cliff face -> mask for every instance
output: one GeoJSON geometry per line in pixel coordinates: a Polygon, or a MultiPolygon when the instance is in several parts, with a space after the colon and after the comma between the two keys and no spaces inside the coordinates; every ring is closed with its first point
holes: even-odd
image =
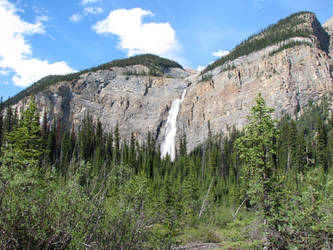
{"type": "MultiPolygon", "coordinates": [[[[333,86],[332,77],[333,65],[330,56],[332,49],[329,41],[332,40],[313,15],[306,14],[307,24],[313,35],[306,37],[294,37],[252,53],[248,55],[239,57],[207,72],[210,77],[209,81],[203,81],[198,72],[176,68],[165,68],[163,76],[148,76],[149,69],[145,66],[137,65],[122,67],[115,67],[82,74],[77,80],[59,82],[38,93],[36,97],[41,114],[46,110],[49,115],[48,119],[51,124],[54,118],[60,117],[67,128],[76,127],[88,112],[95,120],[99,119],[107,131],[112,131],[118,123],[121,137],[128,139],[133,131],[139,141],[145,140],[149,130],[160,144],[164,139],[166,122],[169,110],[173,101],[181,96],[186,87],[187,92],[180,109],[177,121],[177,138],[185,133],[187,137],[187,149],[191,150],[205,140],[208,135],[208,122],[213,133],[226,132],[228,127],[235,126],[240,129],[245,123],[250,108],[254,103],[254,99],[260,91],[269,106],[275,108],[274,116],[279,117],[285,113],[293,115],[306,106],[309,100],[318,101],[320,97],[332,91],[333,86]],[[301,43],[293,47],[280,48],[285,45],[296,41],[301,43]]],[[[22,110],[26,105],[27,97],[14,106],[22,110]]]]}
{"type": "Polygon", "coordinates": [[[184,127],[190,149],[204,140],[208,134],[208,121],[213,132],[226,132],[228,127],[235,125],[237,128],[241,128],[245,123],[250,107],[254,105],[254,98],[261,92],[268,106],[275,108],[275,117],[279,117],[285,113],[292,115],[307,105],[309,100],[317,101],[323,95],[331,91],[333,87],[331,75],[331,67],[327,53],[319,49],[303,45],[297,47],[284,50],[271,56],[267,55],[260,56],[254,60],[239,62],[235,69],[224,71],[214,73],[211,81],[200,82],[191,86],[182,105],[179,117],[180,128],[184,127]]]}
{"type": "MultiPolygon", "coordinates": [[[[59,118],[62,120],[62,124],[68,128],[77,127],[87,114],[91,115],[95,122],[98,118],[106,131],[112,131],[118,125],[121,138],[129,139],[132,131],[140,142],[145,139],[149,130],[161,143],[161,132],[164,136],[164,124],[167,118],[169,109],[173,100],[180,97],[184,89],[190,85],[189,81],[184,79],[190,74],[183,69],[175,68],[168,69],[163,77],[149,76],[143,74],[148,72],[148,68],[141,65],[122,67],[113,67],[108,70],[100,70],[96,72],[89,72],[81,75],[79,79],[67,82],[61,82],[56,84],[37,94],[36,97],[40,112],[41,118],[45,110],[48,115],[48,119],[52,125],[53,120],[59,118]],[[128,74],[128,72],[138,72],[134,73],[128,74]]],[[[26,107],[28,99],[26,98],[14,105],[20,111],[26,107]]]]}

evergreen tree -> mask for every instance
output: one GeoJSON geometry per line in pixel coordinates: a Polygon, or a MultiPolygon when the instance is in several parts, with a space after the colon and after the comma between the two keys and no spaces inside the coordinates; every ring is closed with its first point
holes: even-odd
{"type": "Polygon", "coordinates": [[[316,125],[316,165],[322,167],[326,172],[327,170],[328,165],[327,158],[327,135],[325,127],[323,122],[321,118],[319,117],[318,117],[316,125]]]}
{"type": "Polygon", "coordinates": [[[48,134],[47,141],[48,159],[49,163],[52,164],[57,160],[57,153],[56,136],[56,131],[55,126],[56,128],[56,123],[54,119],[53,126],[50,130],[48,134]]]}
{"type": "Polygon", "coordinates": [[[187,153],[187,147],[186,149],[187,143],[186,138],[186,134],[184,133],[182,137],[181,139],[180,137],[180,143],[179,152],[181,157],[185,156],[187,153]]]}
{"type": "Polygon", "coordinates": [[[4,118],[4,123],[3,128],[4,132],[5,132],[9,133],[13,128],[14,127],[13,124],[14,123],[13,120],[14,119],[13,114],[12,108],[9,105],[6,110],[6,116],[4,118]]]}
{"type": "Polygon", "coordinates": [[[62,137],[61,148],[60,161],[61,167],[60,165],[60,170],[62,175],[66,175],[68,168],[68,166],[71,160],[72,154],[72,145],[71,138],[69,132],[64,132],[63,136],[62,137]]]}
{"type": "MultiPolygon", "coordinates": [[[[244,163],[243,176],[243,181],[247,182],[245,191],[252,204],[258,204],[261,208],[264,216],[265,232],[265,237],[267,236],[268,232],[267,220],[270,215],[272,196],[273,194],[271,189],[273,177],[273,172],[272,155],[275,154],[274,145],[274,140],[278,135],[278,131],[271,116],[273,109],[265,106],[265,102],[260,93],[255,100],[257,104],[251,108],[251,112],[248,118],[249,123],[245,128],[245,135],[236,140],[236,148],[240,156],[244,163]]],[[[266,245],[269,242],[265,242],[266,245]]]]}
{"type": "Polygon", "coordinates": [[[46,139],[48,135],[48,130],[47,115],[46,110],[44,110],[43,115],[43,120],[41,130],[41,134],[44,140],[45,139],[46,139]]]}
{"type": "Polygon", "coordinates": [[[114,163],[115,165],[119,164],[120,160],[120,155],[121,157],[120,150],[120,141],[119,128],[118,124],[117,124],[114,131],[114,142],[113,151],[114,163]]]}
{"type": "Polygon", "coordinates": [[[19,121],[18,127],[6,134],[6,141],[5,150],[12,150],[14,155],[13,162],[15,162],[26,166],[26,164],[22,164],[28,162],[28,163],[34,165],[38,164],[41,158],[45,151],[43,147],[41,134],[39,120],[39,116],[37,108],[34,97],[31,95],[29,106],[26,111],[23,112],[22,117],[19,121]]]}
{"type": "Polygon", "coordinates": [[[328,146],[327,144],[329,155],[328,154],[329,159],[329,166],[332,167],[333,165],[333,127],[329,130],[328,137],[328,146]]]}
{"type": "Polygon", "coordinates": [[[290,160],[289,145],[290,141],[288,137],[289,137],[289,124],[290,118],[287,116],[281,119],[279,126],[280,131],[280,135],[278,139],[278,169],[286,173],[288,172],[290,165],[290,160]]]}
{"type": "Polygon", "coordinates": [[[298,132],[297,141],[297,149],[296,156],[297,172],[299,173],[303,173],[305,168],[307,164],[307,160],[306,143],[304,137],[304,130],[302,129],[298,132]]]}
{"type": "Polygon", "coordinates": [[[289,125],[288,142],[288,160],[289,168],[293,168],[296,167],[297,161],[297,149],[296,151],[297,145],[297,137],[298,135],[295,121],[292,118],[289,125]]]}
{"type": "Polygon", "coordinates": [[[138,170],[136,162],[136,144],[135,146],[136,142],[135,137],[133,131],[131,134],[130,146],[129,153],[129,163],[132,169],[135,169],[135,174],[138,174],[138,170]]]}
{"type": "Polygon", "coordinates": [[[82,122],[82,126],[79,131],[79,141],[80,155],[81,159],[86,160],[87,160],[91,157],[92,157],[95,145],[94,140],[95,142],[95,132],[94,125],[92,119],[92,118],[88,112],[85,116],[84,120],[82,122]]]}
{"type": "Polygon", "coordinates": [[[98,119],[96,123],[96,146],[101,148],[103,153],[104,147],[104,134],[102,126],[102,124],[99,119],[98,119]]]}
{"type": "Polygon", "coordinates": [[[113,156],[113,137],[112,132],[107,135],[106,144],[106,150],[105,148],[106,154],[106,159],[110,162],[112,162],[113,156]]]}

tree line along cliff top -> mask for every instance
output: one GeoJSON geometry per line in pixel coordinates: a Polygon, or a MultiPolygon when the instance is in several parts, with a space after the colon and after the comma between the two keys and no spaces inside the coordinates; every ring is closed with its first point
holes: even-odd
{"type": "MultiPolygon", "coordinates": [[[[313,21],[311,20],[316,20],[315,14],[311,12],[299,12],[289,16],[286,18],[282,19],[275,24],[270,25],[258,33],[252,35],[243,41],[238,45],[226,56],[222,57],[206,67],[200,74],[204,74],[213,69],[226,63],[226,62],[234,60],[242,56],[248,55],[253,52],[263,49],[267,47],[294,37],[310,37],[314,35],[311,24],[307,25],[313,21]]],[[[294,45],[299,45],[299,43],[294,43],[294,45]]]]}
{"type": "Polygon", "coordinates": [[[163,70],[169,68],[182,68],[182,66],[176,62],[168,59],[162,58],[158,56],[150,54],[144,54],[131,57],[124,59],[114,60],[110,62],[88,69],[77,72],[64,75],[50,75],[43,78],[33,84],[29,87],[20,92],[13,97],[9,98],[5,103],[5,106],[12,105],[16,103],[25,97],[36,94],[44,90],[48,87],[62,81],[70,81],[74,80],[79,79],[80,75],[89,72],[95,72],[99,70],[105,70],[109,69],[113,67],[124,67],[136,65],[143,65],[149,67],[149,75],[159,76],[163,74],[163,70]]]}

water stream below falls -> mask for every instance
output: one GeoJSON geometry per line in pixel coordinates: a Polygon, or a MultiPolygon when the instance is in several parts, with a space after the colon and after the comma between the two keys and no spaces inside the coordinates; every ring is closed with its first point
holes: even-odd
{"type": "Polygon", "coordinates": [[[176,138],[177,124],[176,125],[178,113],[180,109],[181,104],[186,94],[186,88],[182,94],[181,99],[178,99],[174,100],[170,109],[169,112],[166,125],[165,136],[163,143],[162,141],[161,149],[161,153],[163,158],[168,154],[170,157],[171,161],[173,161],[175,157],[175,142],[176,138]]]}

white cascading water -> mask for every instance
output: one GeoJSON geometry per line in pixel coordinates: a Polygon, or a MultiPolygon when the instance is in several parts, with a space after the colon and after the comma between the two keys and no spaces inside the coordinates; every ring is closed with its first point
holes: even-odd
{"type": "Polygon", "coordinates": [[[177,99],[173,102],[170,110],[168,115],[165,133],[165,138],[161,146],[161,153],[163,158],[168,154],[170,157],[171,161],[173,161],[175,157],[175,143],[177,127],[176,125],[178,113],[182,102],[184,98],[186,93],[186,88],[182,94],[181,99],[177,99]]]}

